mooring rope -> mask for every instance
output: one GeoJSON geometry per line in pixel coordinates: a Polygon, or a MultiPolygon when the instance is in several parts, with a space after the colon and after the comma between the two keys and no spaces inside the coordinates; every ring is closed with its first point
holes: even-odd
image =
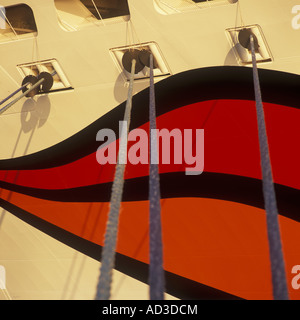
{"type": "Polygon", "coordinates": [[[101,14],[100,13],[97,6],[94,1],[95,0],[91,0],[94,7],[100,19],[104,26],[105,26],[105,24],[101,14]]]}
{"type": "MultiPolygon", "coordinates": [[[[34,84],[19,96],[9,103],[0,109],[0,115],[6,111],[7,110],[24,97],[26,96],[32,91],[41,85],[45,80],[45,78],[42,78],[34,84]]],[[[18,93],[20,91],[27,87],[27,86],[32,83],[29,82],[27,83],[26,83],[22,86],[16,90],[0,102],[0,106],[1,105],[8,100],[18,93]]],[[[58,72],[54,71],[50,74],[53,78],[53,76],[57,74],[57,73],[58,72]]]]}
{"type": "Polygon", "coordinates": [[[27,87],[27,85],[31,84],[29,82],[25,84],[16,90],[0,102],[0,106],[1,105],[5,102],[11,98],[16,94],[22,90],[27,87]]]}
{"type": "Polygon", "coordinates": [[[165,281],[164,277],[163,260],[162,232],[161,223],[161,208],[160,201],[161,197],[160,192],[159,169],[158,164],[158,147],[156,129],[156,117],[155,94],[154,87],[153,64],[153,55],[150,53],[150,96],[149,107],[150,129],[150,154],[149,177],[149,198],[150,208],[149,217],[150,255],[149,277],[150,295],[150,300],[163,300],[164,298],[165,281]]]}
{"type": "Polygon", "coordinates": [[[124,177],[125,165],[127,157],[127,138],[130,122],[132,103],[133,85],[135,70],[136,60],[133,58],[131,68],[130,81],[127,100],[126,104],[123,124],[121,132],[119,149],[118,160],[116,167],[110,202],[110,209],[107,222],[106,229],[103,251],[102,252],[100,274],[95,297],[96,300],[108,300],[111,294],[112,274],[115,264],[116,246],[119,221],[119,215],[122,198],[124,182],[124,177]]]}
{"type": "MultiPolygon", "coordinates": [[[[43,83],[44,79],[43,78],[41,79],[33,85],[26,91],[19,96],[8,104],[1,108],[0,110],[0,114],[4,113],[5,111],[11,107],[25,96],[33,90],[39,86],[43,83]]],[[[20,91],[20,90],[16,92],[16,93],[20,91]]]]}
{"type": "Polygon", "coordinates": [[[250,40],[252,59],[254,84],[258,127],[262,175],[263,191],[266,215],[267,223],[267,228],[271,266],[273,293],[273,298],[276,300],[285,300],[289,299],[286,277],[284,259],[283,255],[278,217],[278,212],[272,174],[269,152],[267,135],[266,130],[264,113],[260,86],[255,54],[254,37],[250,34],[250,40]]]}

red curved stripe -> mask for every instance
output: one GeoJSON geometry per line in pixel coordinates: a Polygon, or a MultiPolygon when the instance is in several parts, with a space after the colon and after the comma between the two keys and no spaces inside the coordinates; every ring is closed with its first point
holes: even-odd
{"type": "MultiPolygon", "coordinates": [[[[246,299],[272,299],[272,290],[265,215],[264,210],[241,204],[228,201],[210,199],[190,198],[162,199],[162,226],[164,245],[164,269],[184,277],[246,299]]],[[[69,203],[52,201],[35,198],[14,192],[2,190],[1,198],[61,228],[90,241],[102,245],[109,206],[109,203],[69,203]]],[[[117,252],[148,264],[149,260],[148,214],[149,206],[148,201],[133,201],[122,203],[118,237],[117,252]]],[[[293,266],[299,264],[300,258],[299,248],[300,244],[300,224],[290,219],[280,216],[280,221],[288,282],[291,299],[300,299],[300,290],[292,289],[291,282],[293,275],[291,271],[293,266]]]]}
{"type": "MultiPolygon", "coordinates": [[[[174,110],[157,118],[157,125],[159,129],[164,128],[171,130],[175,128],[184,129],[204,129],[205,135],[205,152],[204,159],[205,163],[204,170],[208,172],[226,173],[256,178],[261,178],[255,107],[255,102],[238,100],[213,100],[196,103],[174,110]]],[[[300,161],[300,153],[294,141],[300,141],[300,133],[298,126],[300,119],[300,110],[294,108],[267,103],[264,104],[274,179],[276,183],[300,189],[300,174],[298,168],[300,161]]],[[[113,181],[114,165],[107,165],[101,166],[96,162],[96,152],[81,159],[63,166],[40,170],[0,171],[0,179],[7,182],[30,187],[49,189],[64,189],[113,181]]],[[[132,165],[128,163],[126,171],[125,179],[148,175],[148,165],[132,165]]],[[[166,172],[184,171],[186,165],[163,165],[160,166],[160,173],[166,172]]],[[[148,122],[140,127],[148,131],[148,122]]]]}

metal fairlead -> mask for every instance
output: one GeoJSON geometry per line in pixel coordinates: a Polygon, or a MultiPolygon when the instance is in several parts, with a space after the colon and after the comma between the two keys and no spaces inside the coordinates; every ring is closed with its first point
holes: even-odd
{"type": "Polygon", "coordinates": [[[143,69],[145,66],[146,65],[142,64],[139,58],[139,55],[141,51],[136,49],[130,49],[124,53],[122,60],[122,64],[125,70],[130,73],[131,72],[132,60],[136,60],[136,63],[134,73],[136,74],[143,70],[143,69]]]}
{"type": "MultiPolygon", "coordinates": [[[[25,77],[22,82],[22,88],[23,86],[22,92],[24,93],[28,90],[27,85],[29,85],[31,84],[32,86],[36,84],[38,81],[37,77],[36,77],[32,75],[29,75],[25,77]]],[[[32,97],[36,95],[39,91],[39,87],[36,87],[36,88],[32,90],[26,94],[26,97],[32,97]]]]}
{"type": "MultiPolygon", "coordinates": [[[[144,49],[140,51],[138,56],[141,63],[149,68],[150,68],[150,55],[152,54],[151,51],[144,49]]],[[[158,68],[158,65],[156,61],[153,56],[153,69],[158,68]]]]}
{"type": "Polygon", "coordinates": [[[251,35],[253,36],[255,52],[257,52],[259,47],[258,41],[257,38],[249,28],[244,28],[239,31],[238,38],[239,43],[245,48],[251,51],[250,37],[251,35]]]}

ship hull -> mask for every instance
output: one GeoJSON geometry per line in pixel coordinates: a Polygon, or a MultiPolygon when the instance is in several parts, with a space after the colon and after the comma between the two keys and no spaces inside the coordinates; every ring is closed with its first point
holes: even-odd
{"type": "MultiPolygon", "coordinates": [[[[272,299],[272,288],[266,224],[262,187],[257,127],[251,69],[244,67],[213,67],[187,71],[168,78],[155,85],[158,129],[172,129],[204,129],[204,172],[196,175],[187,175],[183,164],[159,164],[160,171],[164,267],[166,278],[166,292],[172,297],[184,299],[272,299]]],[[[118,132],[119,121],[123,119],[125,101],[71,137],[51,147],[29,155],[0,161],[1,207],[7,211],[2,213],[2,220],[17,218],[45,234],[44,239],[52,239],[71,252],[85,258],[93,281],[97,278],[104,237],[115,164],[99,165],[96,154],[100,144],[96,139],[97,132],[105,128],[118,132]]],[[[261,69],[259,73],[262,88],[272,167],[277,198],[281,232],[290,297],[299,300],[299,292],[292,287],[292,269],[300,260],[297,248],[300,244],[300,218],[298,212],[300,187],[297,167],[300,155],[294,144],[300,139],[297,127],[300,115],[297,89],[300,83],[299,75],[261,69]]],[[[149,254],[149,224],[148,177],[149,165],[127,163],[117,245],[116,270],[139,281],[142,292],[147,293],[148,272],[149,254]]],[[[138,128],[149,133],[148,113],[149,89],[144,89],[133,97],[131,130],[138,128]]],[[[60,283],[50,296],[57,298],[64,294],[60,283]]],[[[9,275],[11,261],[0,260],[9,275]]],[[[61,265],[70,265],[71,259],[56,258],[61,265]]],[[[54,277],[49,269],[49,280],[54,277]]],[[[25,272],[33,272],[25,269],[23,277],[27,277],[25,272]]],[[[90,292],[83,297],[91,298],[90,292]]],[[[139,292],[135,298],[141,297],[139,292]]]]}

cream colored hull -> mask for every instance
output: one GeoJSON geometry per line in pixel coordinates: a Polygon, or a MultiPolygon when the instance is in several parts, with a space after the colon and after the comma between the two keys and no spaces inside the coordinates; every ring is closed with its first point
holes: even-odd
{"type": "MultiPolygon", "coordinates": [[[[66,31],[59,25],[54,0],[29,0],[24,2],[33,9],[38,27],[38,37],[0,43],[1,64],[0,69],[1,99],[20,86],[23,78],[16,66],[23,64],[56,58],[73,89],[39,96],[29,100],[23,99],[0,117],[0,159],[9,159],[31,154],[55,145],[76,133],[121,103],[126,100],[128,85],[112,56],[112,49],[149,42],[157,44],[171,76],[187,70],[211,66],[239,65],[226,34],[227,29],[240,26],[241,16],[245,25],[260,25],[272,54],[273,61],[259,65],[262,68],[300,74],[300,45],[299,40],[300,30],[292,29],[292,8],[300,2],[296,0],[282,1],[240,0],[240,10],[236,4],[224,5],[177,14],[163,15],[156,10],[152,1],[129,0],[130,20],[125,19],[103,25],[101,21],[87,26],[76,32],[66,31]]],[[[5,289],[0,290],[2,299],[93,299],[98,279],[100,266],[99,262],[67,246],[20,220],[9,212],[2,210],[0,218],[0,265],[6,270],[5,289]]],[[[148,286],[115,270],[112,294],[112,299],[148,299],[148,286]]],[[[149,79],[141,79],[134,84],[134,92],[138,93],[149,85],[149,79]]],[[[19,1],[2,0],[2,6],[11,5],[19,1]]],[[[156,80],[161,80],[168,76],[162,76],[156,80]]]]}

